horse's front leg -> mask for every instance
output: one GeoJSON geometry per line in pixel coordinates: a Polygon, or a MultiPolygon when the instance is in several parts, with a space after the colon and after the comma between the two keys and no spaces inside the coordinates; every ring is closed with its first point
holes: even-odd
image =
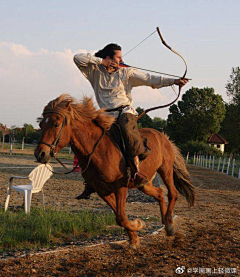
{"type": "MultiPolygon", "coordinates": [[[[116,198],[114,193],[112,193],[106,196],[100,195],[101,198],[111,207],[115,214],[116,215],[117,208],[116,202],[116,198]]],[[[137,231],[131,231],[125,228],[129,236],[130,243],[130,247],[133,248],[137,248],[137,247],[139,244],[138,236],[136,232],[137,231]]]]}
{"type": "Polygon", "coordinates": [[[130,247],[134,249],[136,249],[139,245],[139,240],[138,236],[136,232],[140,230],[146,226],[145,222],[140,219],[136,219],[133,221],[129,221],[126,214],[125,210],[126,200],[128,188],[126,187],[122,187],[120,188],[116,188],[115,192],[116,202],[116,220],[119,225],[125,228],[129,236],[130,242],[130,247]]]}

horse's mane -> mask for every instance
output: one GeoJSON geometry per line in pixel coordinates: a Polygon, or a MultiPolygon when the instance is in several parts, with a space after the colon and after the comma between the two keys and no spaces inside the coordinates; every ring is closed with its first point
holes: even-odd
{"type": "Polygon", "coordinates": [[[63,94],[58,97],[47,104],[43,112],[43,116],[48,113],[55,111],[66,117],[67,121],[74,120],[82,122],[86,122],[93,121],[96,125],[100,126],[105,129],[109,129],[115,120],[115,118],[111,116],[106,114],[105,109],[96,109],[93,104],[92,98],[84,97],[82,101],[79,101],[67,94],[63,94]]]}

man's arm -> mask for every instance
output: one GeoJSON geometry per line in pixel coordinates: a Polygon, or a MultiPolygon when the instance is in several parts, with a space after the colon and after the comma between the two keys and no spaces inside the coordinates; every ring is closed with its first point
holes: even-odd
{"type": "Polygon", "coordinates": [[[132,87],[143,86],[149,86],[153,88],[158,88],[170,86],[175,84],[176,79],[170,78],[166,78],[162,76],[151,75],[147,73],[138,70],[134,70],[131,73],[130,77],[129,75],[129,83],[130,83],[132,87]]]}
{"type": "Polygon", "coordinates": [[[76,54],[73,59],[76,65],[87,79],[90,79],[91,71],[92,71],[91,69],[96,65],[98,65],[102,63],[102,59],[94,56],[89,53],[79,53],[81,54],[76,54]]]}

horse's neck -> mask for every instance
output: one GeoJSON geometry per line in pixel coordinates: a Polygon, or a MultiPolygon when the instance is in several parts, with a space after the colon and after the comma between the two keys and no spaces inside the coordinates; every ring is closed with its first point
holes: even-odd
{"type": "Polygon", "coordinates": [[[87,174],[83,177],[89,176],[86,179],[88,183],[90,177],[90,180],[95,178],[93,175],[97,172],[101,172],[101,181],[109,183],[114,182],[120,176],[125,169],[124,163],[120,163],[122,158],[121,154],[117,149],[111,138],[104,133],[102,137],[102,129],[93,124],[85,125],[80,124],[74,127],[72,131],[71,145],[73,151],[77,157],[84,174],[87,174]],[[100,141],[96,148],[95,147],[100,139],[100,141]],[[95,149],[94,154],[93,154],[94,147],[95,149]],[[86,173],[85,172],[88,169],[86,173]]]}
{"type": "Polygon", "coordinates": [[[77,149],[81,154],[85,156],[89,155],[92,151],[94,146],[101,136],[102,132],[102,129],[97,126],[92,122],[88,122],[86,125],[86,122],[79,122],[72,127],[71,142],[71,146],[75,149],[77,149]]]}

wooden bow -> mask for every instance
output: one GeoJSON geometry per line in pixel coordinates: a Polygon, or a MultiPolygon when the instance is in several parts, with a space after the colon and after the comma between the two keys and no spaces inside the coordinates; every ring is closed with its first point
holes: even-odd
{"type": "MultiPolygon", "coordinates": [[[[184,79],[187,73],[187,64],[184,58],[176,51],[169,46],[163,38],[163,37],[161,33],[159,27],[157,27],[156,30],[164,46],[165,46],[174,53],[180,57],[184,61],[185,67],[185,71],[182,77],[179,78],[184,79]]],[[[138,120],[143,116],[149,112],[154,110],[167,107],[171,105],[177,101],[180,95],[181,89],[181,85],[179,85],[179,91],[177,97],[171,102],[167,104],[154,107],[148,109],[144,111],[138,116],[138,120]]],[[[164,74],[167,75],[173,76],[175,77],[179,77],[177,76],[172,75],[168,74],[164,74]]],[[[190,80],[192,79],[187,79],[190,80]]]]}

